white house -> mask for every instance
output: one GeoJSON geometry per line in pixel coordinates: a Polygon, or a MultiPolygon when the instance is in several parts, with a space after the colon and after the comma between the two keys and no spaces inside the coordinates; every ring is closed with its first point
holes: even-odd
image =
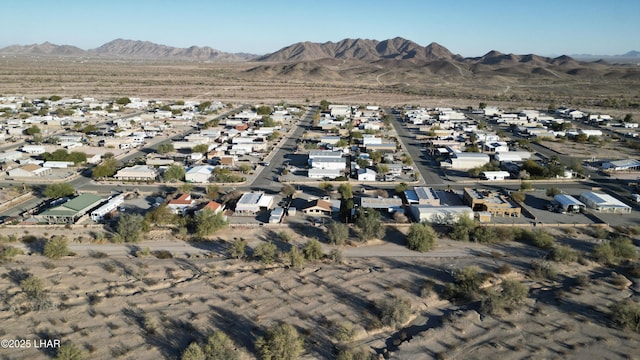
{"type": "Polygon", "coordinates": [[[320,179],[327,178],[334,179],[338,177],[343,175],[343,170],[339,169],[328,169],[316,168],[312,168],[308,170],[308,177],[314,179],[320,179]]]}
{"type": "Polygon", "coordinates": [[[104,220],[104,216],[113,211],[124,202],[124,194],[119,194],[110,199],[109,201],[98,208],[92,211],[90,214],[91,219],[96,222],[104,220]]]}
{"type": "Polygon", "coordinates": [[[467,206],[443,206],[421,205],[410,205],[410,211],[416,222],[427,222],[439,224],[452,224],[458,221],[463,215],[473,219],[473,212],[471,208],[467,206]]]}
{"type": "Polygon", "coordinates": [[[213,171],[215,169],[214,166],[206,165],[202,165],[200,166],[195,166],[189,169],[185,174],[185,181],[192,183],[206,183],[210,182],[210,178],[213,171]]]}
{"type": "Polygon", "coordinates": [[[243,194],[237,202],[236,207],[234,214],[241,216],[253,216],[257,214],[260,210],[265,209],[269,209],[272,207],[274,199],[273,196],[266,195],[262,192],[248,192],[243,194]]]}
{"type": "Polygon", "coordinates": [[[318,159],[312,159],[311,164],[312,168],[321,169],[325,169],[344,170],[346,166],[346,158],[320,158],[318,159]]]}
{"type": "Polygon", "coordinates": [[[113,177],[119,180],[141,180],[139,181],[155,180],[158,175],[157,171],[153,168],[146,165],[137,165],[130,167],[126,167],[118,171],[113,177]]]}
{"type": "Polygon", "coordinates": [[[510,177],[510,173],[506,171],[485,171],[480,173],[480,177],[485,180],[497,180],[499,181],[507,179],[510,177]]]}
{"type": "Polygon", "coordinates": [[[449,161],[441,163],[441,167],[449,167],[452,169],[462,170],[466,170],[480,166],[484,165],[490,162],[489,155],[482,153],[471,153],[464,152],[460,153],[454,153],[453,157],[449,161]]]}
{"type": "Polygon", "coordinates": [[[358,169],[357,177],[358,181],[374,181],[376,180],[377,172],[371,169],[365,168],[363,169],[358,169]]]}
{"type": "Polygon", "coordinates": [[[26,145],[22,146],[21,151],[31,155],[38,155],[42,154],[47,151],[46,150],[44,146],[36,145],[26,145]]]}

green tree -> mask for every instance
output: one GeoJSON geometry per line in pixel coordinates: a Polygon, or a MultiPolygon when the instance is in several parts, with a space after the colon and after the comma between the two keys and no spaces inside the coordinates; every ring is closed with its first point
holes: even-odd
{"type": "Polygon", "coordinates": [[[344,183],[339,186],[338,191],[341,197],[341,199],[348,199],[353,198],[353,192],[352,187],[350,183],[344,183]]]}
{"type": "Polygon", "coordinates": [[[56,354],[55,360],[82,360],[85,358],[84,354],[74,343],[66,342],[57,349],[56,354]]]}
{"type": "Polygon", "coordinates": [[[487,105],[486,103],[482,102],[480,102],[479,105],[479,109],[485,109],[487,105]]]}
{"type": "Polygon", "coordinates": [[[266,105],[262,105],[264,106],[260,106],[256,109],[256,113],[259,115],[265,116],[266,115],[270,115],[272,111],[271,107],[266,105]]]}
{"type": "Polygon", "coordinates": [[[198,110],[201,112],[205,112],[212,105],[211,101],[203,101],[205,102],[201,102],[198,106],[198,110]]]}
{"type": "Polygon", "coordinates": [[[357,158],[356,160],[356,164],[361,168],[363,169],[370,165],[369,160],[362,158],[357,158]]]}
{"type": "Polygon", "coordinates": [[[329,240],[332,244],[341,245],[345,244],[348,239],[349,235],[349,227],[345,224],[334,221],[331,221],[327,227],[327,233],[329,240]]]}
{"type": "Polygon", "coordinates": [[[209,146],[206,144],[198,144],[192,148],[192,152],[194,153],[198,153],[207,154],[209,149],[209,146]]]}
{"type": "Polygon", "coordinates": [[[76,165],[84,163],[87,161],[87,157],[86,153],[82,152],[72,152],[65,158],[67,159],[64,160],[73,162],[75,166],[76,165]]]}
{"type": "Polygon", "coordinates": [[[283,185],[280,192],[283,196],[288,197],[293,197],[293,196],[296,192],[296,190],[294,186],[289,184],[284,184],[286,185],[283,185]]]}
{"type": "Polygon", "coordinates": [[[165,204],[156,207],[145,214],[145,219],[148,223],[158,225],[164,225],[175,224],[177,215],[173,213],[171,209],[165,204]]]}
{"type": "Polygon", "coordinates": [[[389,173],[389,166],[385,164],[379,164],[376,166],[376,170],[378,174],[385,174],[389,173]]]}
{"type": "Polygon", "coordinates": [[[556,196],[557,195],[562,193],[561,189],[560,189],[556,187],[549,187],[551,188],[547,188],[546,193],[547,196],[552,198],[556,196]]]}
{"type": "Polygon", "coordinates": [[[160,154],[166,154],[175,151],[174,145],[171,143],[162,143],[158,145],[157,152],[160,154]]]}
{"type": "Polygon", "coordinates": [[[376,238],[380,238],[384,236],[385,230],[382,224],[381,219],[380,213],[373,209],[368,209],[364,208],[366,209],[361,209],[358,217],[356,221],[356,225],[360,230],[359,236],[362,241],[367,241],[376,238]]]}
{"type": "Polygon", "coordinates": [[[194,185],[190,183],[184,183],[179,186],[178,189],[181,193],[188,194],[193,190],[194,185]]]}
{"type": "Polygon", "coordinates": [[[118,161],[115,158],[111,157],[109,158],[105,158],[102,163],[94,168],[92,172],[92,178],[102,178],[109,177],[113,176],[116,172],[119,165],[118,161]]]}
{"type": "Polygon", "coordinates": [[[130,98],[126,97],[122,97],[115,100],[116,104],[121,105],[126,105],[131,103],[131,102],[130,98]]]}
{"type": "Polygon", "coordinates": [[[247,241],[241,238],[233,241],[229,246],[227,252],[228,250],[228,254],[231,258],[238,259],[243,259],[246,255],[246,253],[247,241]]]}
{"type": "Polygon", "coordinates": [[[628,123],[628,122],[632,122],[633,120],[633,115],[631,113],[627,113],[623,119],[623,122],[628,123]]]}
{"type": "Polygon", "coordinates": [[[294,327],[288,324],[278,324],[270,327],[265,331],[265,335],[257,339],[255,345],[261,359],[266,360],[291,360],[298,359],[304,350],[304,342],[294,327]]]}
{"type": "Polygon", "coordinates": [[[50,259],[58,259],[65,256],[69,255],[70,253],[68,246],[68,242],[66,238],[62,236],[56,236],[45,243],[43,254],[50,259]]]}
{"type": "Polygon", "coordinates": [[[81,132],[86,134],[91,133],[97,132],[99,130],[97,126],[93,124],[90,124],[82,128],[81,132]]]}
{"type": "Polygon", "coordinates": [[[169,182],[180,181],[184,179],[186,172],[186,171],[183,166],[175,164],[172,164],[167,167],[163,174],[163,179],[167,182],[169,182]]]}
{"type": "Polygon", "coordinates": [[[615,256],[618,257],[628,259],[632,259],[632,260],[637,258],[637,253],[636,248],[631,239],[627,237],[622,236],[618,236],[610,241],[610,244],[613,250],[615,256]]]}
{"type": "Polygon", "coordinates": [[[116,232],[120,240],[127,243],[136,243],[143,239],[142,238],[145,231],[149,228],[144,219],[141,215],[137,214],[121,214],[116,227],[116,232]]]}
{"type": "Polygon", "coordinates": [[[313,239],[308,240],[303,249],[304,257],[308,260],[312,261],[321,259],[324,255],[320,242],[315,238],[311,238],[313,239]]]}
{"type": "Polygon", "coordinates": [[[401,194],[408,189],[408,185],[406,183],[402,182],[396,186],[394,190],[396,194],[401,194]]]}
{"type": "Polygon", "coordinates": [[[71,184],[67,183],[56,183],[52,184],[48,184],[43,193],[47,198],[55,199],[64,197],[72,195],[75,193],[75,188],[71,184]]]}
{"type": "Polygon", "coordinates": [[[61,100],[63,98],[57,95],[53,95],[49,97],[49,100],[53,102],[56,102],[61,100]]]}
{"type": "Polygon", "coordinates": [[[320,110],[323,111],[327,111],[329,107],[330,104],[331,103],[326,100],[321,100],[320,103],[320,110]]]}
{"type": "Polygon", "coordinates": [[[437,235],[433,228],[429,225],[425,223],[415,223],[411,225],[411,226],[407,235],[407,247],[411,250],[422,252],[425,252],[431,250],[435,247],[437,235]]]}
{"type": "Polygon", "coordinates": [[[248,173],[251,169],[251,166],[247,164],[244,163],[239,166],[239,170],[244,174],[248,173]]]}
{"type": "Polygon", "coordinates": [[[206,196],[208,199],[213,200],[217,200],[220,195],[220,189],[218,185],[208,185],[205,190],[206,196]]]}
{"type": "Polygon", "coordinates": [[[32,125],[31,127],[24,130],[24,133],[27,135],[34,135],[39,134],[41,133],[41,129],[37,126],[36,125],[32,125]]]}
{"type": "Polygon", "coordinates": [[[205,209],[197,213],[194,219],[196,231],[196,236],[203,237],[211,235],[220,229],[227,225],[227,223],[222,212],[215,213],[209,209],[205,209]]]}
{"type": "Polygon", "coordinates": [[[378,163],[381,162],[382,158],[382,153],[376,150],[369,153],[369,157],[374,163],[378,163]]]}
{"type": "Polygon", "coordinates": [[[273,127],[277,126],[277,122],[270,117],[268,116],[263,116],[262,119],[262,126],[265,127],[273,127]]]}
{"type": "Polygon", "coordinates": [[[235,360],[239,359],[239,353],[230,337],[222,331],[217,330],[207,339],[207,343],[204,347],[204,352],[207,360],[235,360]]]}
{"type": "Polygon", "coordinates": [[[278,250],[275,244],[270,241],[264,242],[260,244],[255,248],[254,252],[254,256],[258,259],[265,264],[271,264],[275,262],[278,256],[278,250]]]}

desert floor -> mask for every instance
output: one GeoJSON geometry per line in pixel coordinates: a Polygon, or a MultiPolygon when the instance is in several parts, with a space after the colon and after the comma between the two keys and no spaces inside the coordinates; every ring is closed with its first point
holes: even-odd
{"type": "MultiPolygon", "coordinates": [[[[70,243],[74,255],[53,261],[30,251],[30,247],[18,242],[10,245],[24,248],[26,253],[3,263],[0,280],[2,302],[0,339],[58,339],[76,344],[92,359],[120,358],[143,359],[176,358],[191,341],[202,340],[216,329],[221,329],[231,337],[246,358],[254,358],[254,342],[270,324],[281,321],[293,324],[305,339],[305,359],[335,358],[340,348],[362,348],[392,359],[481,359],[496,356],[501,359],[544,358],[634,358],[640,348],[640,334],[616,329],[607,315],[609,303],[638,294],[638,278],[620,282],[613,268],[604,268],[594,263],[553,264],[561,275],[554,281],[531,278],[528,274],[530,261],[541,256],[540,250],[516,242],[489,246],[441,239],[435,251],[423,254],[411,252],[403,247],[401,239],[388,239],[357,247],[342,247],[343,263],[334,263],[328,260],[308,263],[298,270],[281,263],[266,265],[250,260],[231,260],[226,257],[227,242],[242,236],[252,247],[271,236],[265,229],[227,229],[216,235],[216,240],[203,243],[185,243],[158,231],[153,240],[134,245],[70,243]],[[438,298],[441,287],[452,280],[451,271],[471,264],[490,274],[488,285],[509,278],[519,279],[530,287],[528,299],[519,310],[497,316],[480,316],[477,303],[455,304],[438,298]],[[404,297],[411,301],[411,319],[398,329],[380,327],[374,311],[374,302],[393,295],[404,297]],[[44,281],[47,301],[42,310],[32,310],[18,283],[31,273],[44,281]],[[357,332],[351,341],[339,342],[333,335],[336,325],[346,322],[354,324],[357,332]],[[170,251],[173,258],[161,259],[152,254],[159,249],[170,251]],[[508,263],[513,271],[497,275],[496,268],[508,263]],[[588,282],[575,282],[578,275],[587,275],[588,282]],[[151,255],[134,254],[147,246],[151,255]]],[[[0,357],[11,359],[39,359],[55,355],[55,349],[0,349],[0,357]]],[[[578,231],[570,236],[557,232],[558,241],[591,246],[598,241],[578,231]]],[[[307,240],[302,237],[283,247],[307,240]]]]}

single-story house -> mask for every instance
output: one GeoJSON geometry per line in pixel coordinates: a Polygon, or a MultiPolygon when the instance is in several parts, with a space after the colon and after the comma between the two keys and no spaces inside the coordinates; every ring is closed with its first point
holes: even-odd
{"type": "Polygon", "coordinates": [[[331,215],[332,211],[332,204],[329,200],[318,199],[310,202],[300,209],[306,215],[319,215],[317,214],[326,215],[331,215]]]}
{"type": "Polygon", "coordinates": [[[27,177],[44,176],[51,173],[51,169],[49,168],[42,167],[36,164],[29,164],[13,169],[7,171],[8,176],[13,177],[27,177]]]}
{"type": "Polygon", "coordinates": [[[125,181],[130,181],[135,180],[142,181],[155,180],[158,175],[157,171],[153,168],[146,165],[136,165],[131,167],[127,167],[120,170],[114,175],[114,178],[125,181]]]}
{"type": "Polygon", "coordinates": [[[343,176],[344,171],[341,169],[326,169],[312,168],[308,170],[308,177],[314,179],[320,179],[327,178],[334,179],[340,176],[343,176]]]}
{"type": "Polygon", "coordinates": [[[79,195],[74,198],[69,200],[62,204],[54,207],[35,216],[40,221],[46,222],[50,224],[73,224],[84,215],[88,213],[102,203],[104,199],[98,195],[86,193],[79,195]]]}
{"type": "Polygon", "coordinates": [[[371,169],[365,168],[363,169],[358,169],[357,177],[358,181],[374,181],[376,180],[377,172],[371,169]]]}
{"type": "Polygon", "coordinates": [[[167,205],[174,213],[179,214],[183,214],[196,203],[191,197],[190,194],[181,194],[178,198],[170,200],[167,205]]]}
{"type": "Polygon", "coordinates": [[[203,165],[199,166],[195,166],[189,169],[185,174],[185,181],[192,183],[206,183],[210,182],[210,178],[212,173],[215,168],[209,165],[203,165]]]}
{"type": "Polygon", "coordinates": [[[220,212],[224,210],[225,206],[224,204],[221,204],[215,201],[209,201],[208,203],[199,210],[198,211],[210,210],[214,213],[216,213],[220,212]]]}
{"type": "Polygon", "coordinates": [[[437,206],[416,204],[410,206],[410,211],[416,222],[428,222],[438,224],[452,224],[458,221],[461,216],[468,216],[469,218],[473,218],[473,212],[469,206],[437,206]]]}
{"type": "Polygon", "coordinates": [[[243,216],[254,216],[260,211],[264,209],[270,209],[273,205],[274,200],[273,196],[266,195],[264,192],[248,192],[243,194],[237,202],[235,210],[234,215],[243,216]]]}
{"type": "Polygon", "coordinates": [[[434,189],[430,187],[414,187],[414,190],[405,190],[404,194],[408,204],[415,204],[436,206],[440,206],[441,202],[440,198],[434,189]]]}
{"type": "Polygon", "coordinates": [[[389,198],[375,197],[360,197],[360,204],[361,208],[368,208],[380,210],[383,210],[390,213],[400,210],[402,207],[402,200],[398,197],[389,198]]]}

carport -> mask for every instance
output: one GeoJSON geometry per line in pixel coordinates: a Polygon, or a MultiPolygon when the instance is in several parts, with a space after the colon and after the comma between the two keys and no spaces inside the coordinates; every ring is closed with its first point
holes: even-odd
{"type": "Polygon", "coordinates": [[[586,205],[570,195],[564,194],[559,194],[554,196],[554,202],[558,207],[562,209],[563,212],[570,213],[579,213],[586,208],[586,205]]]}

